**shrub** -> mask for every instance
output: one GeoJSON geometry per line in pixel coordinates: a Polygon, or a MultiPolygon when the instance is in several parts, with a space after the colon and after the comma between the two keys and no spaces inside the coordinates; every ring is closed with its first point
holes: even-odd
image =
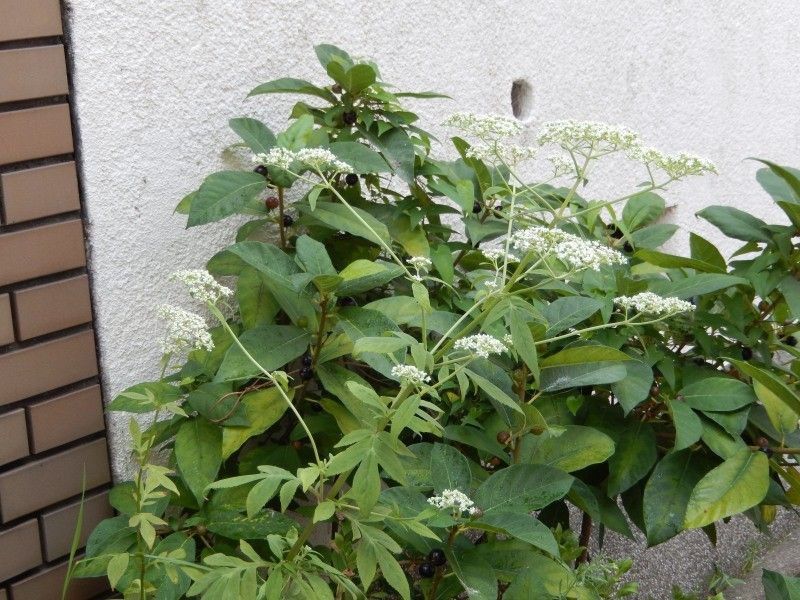
{"type": "Polygon", "coordinates": [[[167,306],[162,377],[124,390],[108,408],[148,417],[148,428],[130,420],[137,476],[114,487],[110,500],[120,514],[98,525],[75,572],[81,576],[105,575],[126,598],[279,599],[408,598],[612,598],[634,593],[637,586],[620,582],[630,562],[588,561],[586,547],[593,526],[631,536],[636,527],[655,545],[691,528],[701,528],[714,540],[715,522],[742,512],[761,528],[800,494],[794,460],[800,402],[795,391],[799,362],[794,340],[800,306],[797,251],[792,240],[800,223],[800,184],[796,172],[767,162],[758,179],[790,218],[791,225],[770,225],[736,209],[713,205],[698,214],[743,245],[728,263],[712,243],[692,233],[688,258],[657,250],[677,229],[659,221],[667,205],[659,194],[675,181],[715,171],[712,163],[688,154],[669,155],[644,147],[636,134],[621,127],[570,121],[545,124],[534,146],[523,145],[523,127],[513,119],[456,113],[446,123],[464,137],[452,137],[456,160],[434,158],[431,137],[401,103],[404,98],[436,98],[438,94],[392,92],[373,63],[356,61],[340,49],[323,44],[316,53],[333,83],[325,87],[288,77],[260,85],[250,95],[289,93],[311,97],[294,105],[288,129],[277,135],[256,119],[236,118],[229,122],[255,160],[255,170],[214,172],[178,205],[191,228],[240,214],[252,216],[204,269],[176,274],[205,315],[167,306]],[[583,194],[609,154],[628,161],[638,183],[617,199],[589,200],[583,194]],[[568,505],[583,513],[580,539],[569,530],[568,505]],[[556,151],[546,178],[537,157],[542,148],[556,151]]]}

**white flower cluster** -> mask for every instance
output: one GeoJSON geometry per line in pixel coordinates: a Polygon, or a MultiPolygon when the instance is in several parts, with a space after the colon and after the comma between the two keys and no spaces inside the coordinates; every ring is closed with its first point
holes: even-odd
{"type": "Polygon", "coordinates": [[[171,305],[162,305],[159,309],[159,316],[167,322],[167,328],[162,344],[162,350],[164,354],[180,353],[185,350],[202,349],[209,351],[213,350],[214,345],[205,321],[200,315],[171,305]]]}
{"type": "Polygon", "coordinates": [[[191,297],[201,302],[215,304],[222,298],[227,298],[233,294],[232,290],[218,283],[210,273],[203,269],[192,269],[179,271],[173,274],[169,279],[181,282],[186,286],[191,297]]]}
{"type": "Polygon", "coordinates": [[[575,164],[570,158],[570,157],[563,154],[552,154],[546,158],[550,162],[553,169],[553,173],[554,177],[561,177],[572,174],[575,174],[576,170],[575,164]]]}
{"type": "Polygon", "coordinates": [[[399,379],[404,382],[410,383],[414,385],[419,385],[431,382],[431,377],[425,372],[412,365],[396,365],[391,370],[391,375],[399,379]]]}
{"type": "Polygon", "coordinates": [[[495,141],[520,134],[523,129],[521,124],[513,118],[495,115],[481,115],[469,112],[456,112],[444,121],[443,125],[458,129],[483,141],[495,141]]]}
{"type": "Polygon", "coordinates": [[[557,144],[568,149],[585,149],[591,146],[598,151],[626,150],[638,146],[638,134],[624,127],[593,121],[560,120],[546,123],[541,128],[538,140],[539,144],[557,144]]]}
{"type": "Polygon", "coordinates": [[[454,509],[460,514],[465,512],[470,515],[476,514],[479,510],[474,506],[474,502],[464,493],[456,489],[444,489],[441,495],[432,497],[427,500],[430,505],[443,510],[454,509]]]}
{"type": "Polygon", "coordinates": [[[482,358],[487,358],[492,354],[499,354],[507,351],[508,349],[504,343],[490,335],[484,334],[476,334],[456,340],[454,347],[457,350],[466,350],[482,358]]]}
{"type": "Polygon", "coordinates": [[[639,312],[657,315],[693,311],[696,307],[689,302],[673,297],[663,297],[651,292],[644,292],[631,296],[623,296],[615,298],[614,303],[626,309],[633,309],[639,312]]]}
{"type": "Polygon", "coordinates": [[[409,264],[417,270],[428,271],[432,265],[431,260],[426,257],[422,256],[413,256],[407,260],[408,264],[409,264]]]}
{"type": "Polygon", "coordinates": [[[679,179],[689,176],[702,175],[708,173],[718,174],[717,168],[712,162],[704,158],[684,152],[672,155],[667,154],[654,148],[642,147],[634,147],[628,152],[628,156],[632,159],[662,170],[673,179],[679,179]]]}
{"type": "Polygon", "coordinates": [[[598,270],[604,265],[624,264],[628,261],[623,254],[594,240],[585,240],[577,236],[558,229],[552,229],[539,226],[535,226],[514,233],[512,237],[512,243],[515,249],[524,252],[531,251],[541,256],[553,255],[562,262],[575,270],[591,269],[598,270]]]}
{"type": "Polygon", "coordinates": [[[296,161],[319,171],[332,171],[344,173],[352,173],[352,167],[339,159],[329,150],[324,148],[306,148],[296,151],[274,146],[268,153],[259,153],[254,156],[253,161],[266,166],[274,166],[286,170],[296,161]]]}
{"type": "Polygon", "coordinates": [[[502,261],[507,257],[509,263],[514,262],[519,262],[520,258],[510,252],[506,255],[505,248],[501,247],[489,247],[482,250],[483,255],[489,260],[496,264],[498,261],[502,261]]]}
{"type": "Polygon", "coordinates": [[[480,144],[470,147],[466,152],[467,157],[474,158],[490,164],[498,164],[503,163],[510,166],[535,158],[539,149],[531,146],[525,146],[505,144],[501,142],[496,142],[492,144],[480,144]]]}

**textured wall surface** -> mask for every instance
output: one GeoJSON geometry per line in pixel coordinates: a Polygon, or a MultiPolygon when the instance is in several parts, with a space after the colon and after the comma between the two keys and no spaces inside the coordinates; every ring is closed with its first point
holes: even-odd
{"type": "MultiPolygon", "coordinates": [[[[532,123],[561,118],[592,119],[627,124],[652,144],[669,151],[689,150],[715,160],[723,175],[681,183],[666,196],[675,207],[671,218],[692,231],[713,236],[712,230],[692,215],[705,204],[733,204],[765,218],[781,218],[754,180],[756,164],[742,159],[755,155],[794,165],[800,164],[800,79],[794,75],[800,60],[800,15],[793,0],[760,3],[744,0],[636,0],[629,2],[542,1],[417,1],[176,0],[168,3],[158,0],[69,0],[74,53],[77,110],[84,160],[84,176],[101,353],[109,398],[130,383],[157,375],[155,306],[173,293],[163,281],[176,267],[199,266],[232,235],[230,226],[183,230],[183,218],[172,214],[176,202],[208,173],[223,166],[222,148],[236,140],[225,124],[231,116],[253,115],[280,129],[293,98],[273,97],[245,100],[246,93],[259,82],[287,75],[327,81],[312,52],[314,43],[331,42],[379,62],[385,79],[404,89],[436,89],[456,99],[412,104],[427,124],[435,124],[455,108],[511,114],[511,81],[524,77],[531,86],[532,123]]],[[[603,179],[637,181],[622,165],[597,174],[602,191],[603,179]]],[[[118,474],[126,456],[118,443],[118,474]]]]}

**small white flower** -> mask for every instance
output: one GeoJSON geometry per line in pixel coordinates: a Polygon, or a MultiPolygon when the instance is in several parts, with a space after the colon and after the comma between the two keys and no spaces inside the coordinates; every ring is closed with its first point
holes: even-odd
{"type": "Polygon", "coordinates": [[[419,271],[428,271],[432,265],[431,260],[426,257],[422,256],[413,256],[407,260],[408,264],[409,264],[419,271]]]}
{"type": "Polygon", "coordinates": [[[276,146],[270,149],[268,153],[262,153],[256,154],[253,158],[253,162],[266,166],[274,166],[285,170],[289,168],[291,164],[295,159],[295,153],[288,149],[276,146]]]}
{"type": "Polygon", "coordinates": [[[585,240],[577,236],[558,229],[553,229],[539,226],[535,226],[514,233],[512,237],[512,244],[516,250],[523,252],[533,252],[544,257],[552,255],[565,264],[576,270],[590,269],[599,270],[602,265],[626,264],[627,260],[621,253],[594,240],[585,240]]]}
{"type": "Polygon", "coordinates": [[[295,159],[300,162],[315,169],[322,171],[334,171],[342,173],[348,173],[352,172],[352,167],[348,164],[338,159],[330,150],[323,148],[305,148],[295,152],[295,159]]]}
{"type": "Polygon", "coordinates": [[[505,334],[503,337],[503,342],[506,346],[510,346],[509,347],[513,345],[513,342],[511,334],[505,334]]]}
{"type": "Polygon", "coordinates": [[[642,147],[634,147],[628,152],[628,156],[632,159],[642,163],[662,170],[673,179],[679,179],[689,176],[702,175],[707,173],[718,174],[717,168],[712,162],[704,158],[684,152],[670,155],[654,148],[642,147]]]}
{"type": "Polygon", "coordinates": [[[586,150],[591,147],[595,151],[604,152],[629,149],[638,145],[638,134],[624,127],[591,121],[559,120],[543,124],[537,141],[542,145],[551,143],[559,145],[567,149],[578,150],[586,150]]]}
{"type": "Polygon", "coordinates": [[[203,349],[210,351],[214,348],[213,340],[207,328],[205,320],[198,314],[170,305],[162,305],[159,309],[159,316],[167,322],[167,328],[162,344],[162,350],[164,354],[180,353],[186,350],[203,349]]]}
{"type": "Polygon", "coordinates": [[[431,382],[431,377],[425,372],[412,365],[397,365],[392,368],[391,373],[392,376],[397,378],[404,382],[410,383],[414,385],[419,385],[431,382]]]}
{"type": "Polygon", "coordinates": [[[513,118],[495,115],[481,115],[469,112],[458,112],[453,114],[444,121],[443,125],[455,128],[486,142],[514,136],[522,132],[522,125],[513,118]]]}
{"type": "Polygon", "coordinates": [[[430,505],[443,510],[451,509],[460,515],[465,512],[469,515],[475,515],[479,510],[474,506],[474,502],[464,493],[456,489],[444,489],[441,495],[432,497],[427,500],[430,505]]]}
{"type": "Polygon", "coordinates": [[[576,173],[576,168],[574,162],[570,157],[563,154],[552,154],[546,158],[550,162],[553,169],[553,173],[554,177],[562,177],[568,175],[572,175],[576,173]]]}
{"type": "Polygon", "coordinates": [[[201,269],[193,269],[179,271],[173,274],[169,279],[181,282],[186,286],[191,297],[203,303],[208,302],[215,305],[221,298],[227,298],[233,294],[232,290],[218,283],[208,271],[201,269]]]}
{"type": "Polygon", "coordinates": [[[504,247],[488,247],[481,250],[486,258],[494,263],[501,261],[506,257],[507,257],[509,263],[514,262],[519,262],[519,258],[512,253],[506,254],[504,247]]]}
{"type": "Polygon", "coordinates": [[[491,144],[478,144],[471,147],[466,151],[466,157],[475,158],[484,162],[492,164],[499,164],[504,163],[510,166],[535,158],[539,148],[528,146],[511,145],[500,142],[495,142],[491,144]]]}
{"type": "Polygon", "coordinates": [[[663,297],[651,292],[644,292],[631,296],[623,296],[615,298],[614,303],[626,309],[633,309],[639,312],[658,315],[693,311],[696,307],[689,302],[673,297],[663,297]]]}
{"type": "Polygon", "coordinates": [[[505,344],[492,336],[487,334],[477,334],[456,340],[454,347],[457,350],[465,350],[483,358],[487,358],[492,354],[500,354],[508,350],[505,344]]]}

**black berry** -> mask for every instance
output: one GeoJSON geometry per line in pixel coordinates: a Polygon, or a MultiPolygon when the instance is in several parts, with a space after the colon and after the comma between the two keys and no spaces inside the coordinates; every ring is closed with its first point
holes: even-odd
{"type": "Polygon", "coordinates": [[[262,165],[259,165],[254,168],[254,172],[265,177],[269,176],[268,175],[268,170],[266,166],[262,165]]]}
{"type": "Polygon", "coordinates": [[[338,300],[338,302],[339,306],[346,307],[351,306],[349,307],[356,306],[357,306],[357,303],[355,299],[351,297],[343,297],[338,300]]]}
{"type": "Polygon", "coordinates": [[[331,85],[331,91],[336,94],[341,94],[342,92],[342,87],[338,83],[331,85]]]}
{"type": "Polygon", "coordinates": [[[441,566],[445,564],[447,559],[443,550],[439,549],[433,549],[428,555],[427,560],[435,566],[441,566]]]}
{"type": "Polygon", "coordinates": [[[299,374],[300,377],[304,382],[313,378],[313,371],[309,366],[305,366],[300,369],[299,374]]]}
{"type": "Polygon", "coordinates": [[[473,205],[472,212],[476,214],[480,213],[482,211],[482,207],[480,203],[476,201],[475,201],[473,205]]]}
{"type": "Polygon", "coordinates": [[[630,242],[625,242],[624,246],[623,247],[624,251],[628,253],[632,253],[634,249],[630,242]]]}
{"type": "Polygon", "coordinates": [[[419,565],[418,569],[418,573],[421,578],[428,578],[432,577],[435,573],[435,566],[428,562],[424,562],[419,565]]]}
{"type": "Polygon", "coordinates": [[[294,221],[294,219],[291,215],[287,214],[286,213],[283,217],[283,224],[285,227],[289,227],[293,225],[294,221]]]}
{"type": "Polygon", "coordinates": [[[278,198],[274,196],[270,196],[265,199],[265,205],[268,210],[270,210],[274,209],[278,207],[280,203],[278,198]]]}
{"type": "Polygon", "coordinates": [[[791,335],[786,337],[785,337],[783,341],[784,343],[790,346],[797,346],[798,342],[797,338],[791,335]]]}
{"type": "Polygon", "coordinates": [[[700,357],[697,357],[693,359],[694,364],[698,366],[703,366],[706,364],[704,359],[700,357]]]}
{"type": "Polygon", "coordinates": [[[747,347],[742,347],[741,350],[741,355],[742,359],[746,360],[750,360],[753,356],[753,352],[751,348],[747,347]]]}
{"type": "Polygon", "coordinates": [[[302,356],[301,361],[303,366],[305,367],[309,367],[312,365],[313,359],[310,353],[307,352],[302,356]]]}
{"type": "Polygon", "coordinates": [[[345,181],[348,186],[355,186],[358,182],[358,175],[354,173],[346,174],[345,181]]]}
{"type": "Polygon", "coordinates": [[[342,114],[342,118],[343,122],[347,125],[354,125],[357,119],[357,115],[355,111],[347,111],[342,114]]]}

